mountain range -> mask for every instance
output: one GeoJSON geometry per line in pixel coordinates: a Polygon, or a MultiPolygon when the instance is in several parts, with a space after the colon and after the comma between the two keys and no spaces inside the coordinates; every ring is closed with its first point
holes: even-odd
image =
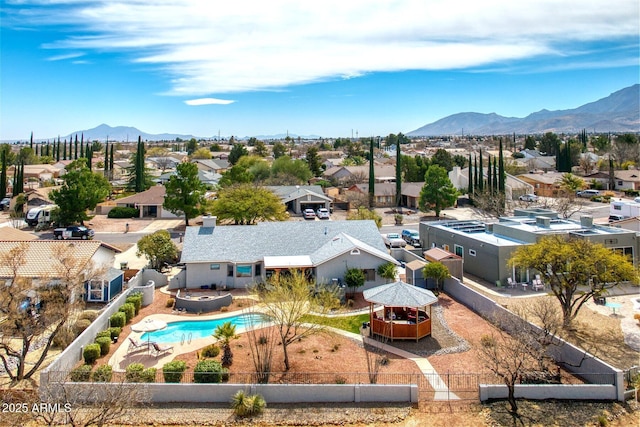
{"type": "Polygon", "coordinates": [[[94,141],[94,140],[103,141],[107,140],[111,141],[126,142],[126,141],[133,142],[137,141],[139,135],[143,141],[172,141],[178,138],[188,141],[195,136],[187,135],[166,133],[158,134],[151,134],[141,131],[135,127],[123,126],[119,126],[113,127],[106,124],[102,124],[94,128],[85,130],[80,130],[60,138],[72,140],[77,136],[79,140],[83,134],[85,140],[94,141]]]}
{"type": "Polygon", "coordinates": [[[486,114],[474,112],[457,113],[446,117],[407,133],[407,136],[436,136],[461,134],[474,135],[537,134],[549,132],[560,133],[575,133],[585,129],[589,132],[640,132],[640,84],[636,84],[629,87],[619,90],[604,98],[573,109],[550,111],[545,109],[531,114],[523,118],[511,117],[505,117],[495,113],[486,114]]]}

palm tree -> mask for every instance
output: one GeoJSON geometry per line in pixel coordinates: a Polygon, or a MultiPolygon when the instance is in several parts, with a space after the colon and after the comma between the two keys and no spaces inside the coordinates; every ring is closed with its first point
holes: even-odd
{"type": "Polygon", "coordinates": [[[212,335],[221,342],[221,346],[223,347],[222,366],[227,367],[231,365],[233,360],[233,356],[230,345],[231,340],[239,338],[236,334],[236,326],[229,321],[222,324],[217,327],[212,335]]]}
{"type": "Polygon", "coordinates": [[[565,192],[569,197],[574,196],[576,192],[585,188],[586,184],[582,178],[571,173],[565,173],[559,181],[559,186],[561,191],[565,192]]]}

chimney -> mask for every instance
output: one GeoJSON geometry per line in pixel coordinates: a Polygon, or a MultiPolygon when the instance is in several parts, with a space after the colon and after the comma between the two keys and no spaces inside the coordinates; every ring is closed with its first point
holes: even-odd
{"type": "Polygon", "coordinates": [[[202,217],[203,221],[203,227],[211,228],[215,228],[217,220],[217,217],[215,216],[207,215],[202,217]]]}
{"type": "Polygon", "coordinates": [[[545,228],[550,228],[550,218],[541,216],[537,216],[536,219],[536,224],[538,227],[545,228]]]}
{"type": "Polygon", "coordinates": [[[580,224],[582,228],[588,229],[593,228],[593,217],[589,215],[584,215],[580,217],[580,224]]]}

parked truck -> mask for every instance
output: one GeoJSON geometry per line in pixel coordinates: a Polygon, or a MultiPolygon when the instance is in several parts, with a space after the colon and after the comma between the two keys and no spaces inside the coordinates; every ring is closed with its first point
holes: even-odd
{"type": "Polygon", "coordinates": [[[40,225],[47,225],[51,223],[51,212],[58,206],[54,204],[44,205],[32,208],[28,211],[24,221],[30,226],[33,227],[40,225]]]}
{"type": "Polygon", "coordinates": [[[94,235],[95,234],[93,230],[84,226],[74,225],[63,228],[58,228],[54,229],[54,239],[60,240],[65,239],[80,239],[84,240],[93,239],[94,235]]]}
{"type": "Polygon", "coordinates": [[[610,218],[623,219],[633,217],[640,216],[640,203],[633,201],[612,201],[610,204],[610,218]]]}

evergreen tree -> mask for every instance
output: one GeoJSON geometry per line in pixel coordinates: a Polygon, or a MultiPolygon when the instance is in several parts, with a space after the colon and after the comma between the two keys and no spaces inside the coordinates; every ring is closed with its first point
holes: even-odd
{"type": "Polygon", "coordinates": [[[67,160],[67,141],[65,138],[63,148],[63,160],[67,160]]]}
{"type": "Polygon", "coordinates": [[[404,134],[400,133],[399,132],[396,147],[396,204],[397,208],[401,206],[402,196],[401,192],[402,176],[401,171],[402,173],[401,152],[401,147],[400,149],[401,142],[404,138],[404,134]]]}
{"type": "Polygon", "coordinates": [[[87,166],[90,172],[91,170],[92,172],[92,162],[93,152],[90,146],[88,145],[87,144],[86,152],[87,162],[87,166]]]}
{"type": "Polygon", "coordinates": [[[477,187],[479,192],[482,193],[484,189],[484,175],[482,157],[482,153],[480,148],[479,153],[479,167],[478,171],[479,175],[478,180],[478,185],[477,187]]]}
{"type": "Polygon", "coordinates": [[[10,151],[10,146],[7,144],[2,144],[0,147],[0,199],[6,198],[7,192],[7,172],[9,158],[8,160],[8,154],[10,151]]]}
{"type": "Polygon", "coordinates": [[[78,147],[79,141],[78,143],[77,133],[75,136],[75,141],[74,145],[75,149],[74,150],[74,160],[77,160],[78,158],[78,147]]]}
{"type": "Polygon", "coordinates": [[[474,189],[473,184],[473,172],[472,165],[471,154],[469,154],[468,165],[468,197],[472,197],[474,189]]]}
{"type": "Polygon", "coordinates": [[[491,156],[488,156],[487,178],[487,187],[489,192],[493,192],[494,191],[492,178],[492,167],[491,156]]]}
{"type": "MultiPolygon", "coordinates": [[[[503,146],[502,142],[502,138],[500,139],[499,148],[498,173],[499,174],[498,187],[499,192],[504,195],[506,190],[506,178],[504,164],[503,146]]],[[[514,148],[515,146],[515,132],[514,134],[514,148]]]]}
{"type": "Polygon", "coordinates": [[[83,158],[85,157],[84,148],[84,143],[85,142],[81,141],[80,146],[80,157],[83,158]]]}
{"type": "Polygon", "coordinates": [[[374,157],[373,155],[374,151],[373,146],[374,142],[372,137],[370,141],[369,154],[369,168],[368,191],[368,195],[369,207],[370,209],[374,208],[375,204],[375,188],[374,165],[374,157]]]}
{"type": "Polygon", "coordinates": [[[492,183],[492,192],[497,193],[499,192],[498,181],[498,176],[497,161],[494,156],[493,164],[492,183]]]}
{"type": "Polygon", "coordinates": [[[473,176],[474,180],[474,193],[479,188],[478,185],[478,178],[479,174],[478,173],[478,169],[477,156],[474,156],[474,172],[473,176]]]}
{"type": "Polygon", "coordinates": [[[60,157],[61,143],[60,138],[58,138],[55,151],[55,161],[58,162],[60,161],[60,157]]]}
{"type": "Polygon", "coordinates": [[[110,173],[112,173],[114,165],[114,145],[112,144],[110,148],[109,161],[109,167],[110,173]]]}
{"type": "Polygon", "coordinates": [[[30,148],[33,148],[33,132],[32,130],[30,137],[30,148]]]}

